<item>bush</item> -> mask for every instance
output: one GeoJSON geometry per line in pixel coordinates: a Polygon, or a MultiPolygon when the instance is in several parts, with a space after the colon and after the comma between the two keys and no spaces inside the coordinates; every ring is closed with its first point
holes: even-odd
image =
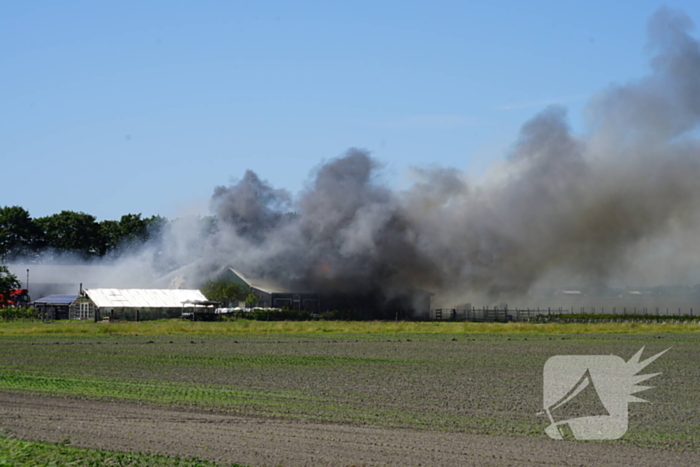
{"type": "Polygon", "coordinates": [[[19,308],[11,307],[9,308],[0,308],[0,321],[31,321],[39,319],[36,309],[32,308],[19,308]]]}

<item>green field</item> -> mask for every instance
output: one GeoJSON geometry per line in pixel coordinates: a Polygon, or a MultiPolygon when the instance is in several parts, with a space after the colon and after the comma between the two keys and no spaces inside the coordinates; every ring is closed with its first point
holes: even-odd
{"type": "MultiPolygon", "coordinates": [[[[0,436],[0,465],[9,467],[30,466],[56,467],[63,466],[89,467],[108,466],[131,467],[143,466],[194,467],[216,467],[220,464],[196,458],[183,458],[144,453],[131,453],[94,449],[76,448],[70,446],[66,443],[55,444],[39,442],[34,442],[17,439],[10,436],[0,436]]],[[[231,467],[243,467],[232,463],[231,467]]]]}
{"type": "Polygon", "coordinates": [[[577,325],[474,324],[456,323],[263,323],[257,322],[209,323],[158,322],[113,324],[75,323],[11,323],[0,326],[0,391],[27,392],[80,398],[135,401],[168,406],[181,406],[242,415],[267,416],[382,426],[535,437],[543,437],[547,420],[535,414],[542,409],[542,366],[551,355],[616,354],[627,360],[644,345],[644,357],[671,347],[671,350],[646,370],[650,373],[664,372],[650,383],[656,388],[639,395],[653,403],[630,405],[630,429],[621,442],[670,449],[700,449],[700,416],[697,383],[700,379],[700,335],[697,324],[577,325]]]}
{"type": "Polygon", "coordinates": [[[564,334],[596,333],[600,334],[639,333],[687,333],[700,332],[700,321],[640,322],[550,323],[529,323],[521,322],[499,323],[449,322],[419,322],[403,321],[393,322],[371,321],[277,321],[273,322],[242,320],[219,322],[195,322],[180,320],[158,320],[160,321],[101,323],[73,321],[41,322],[36,321],[0,323],[0,336],[41,335],[171,335],[176,334],[207,335],[324,334],[396,334],[407,333],[430,334],[541,334],[545,333],[564,334]]]}

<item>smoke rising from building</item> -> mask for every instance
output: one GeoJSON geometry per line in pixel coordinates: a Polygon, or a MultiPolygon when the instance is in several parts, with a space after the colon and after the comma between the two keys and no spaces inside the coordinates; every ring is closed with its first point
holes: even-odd
{"type": "Polygon", "coordinates": [[[649,21],[650,74],[638,81],[610,86],[593,97],[585,110],[586,130],[580,135],[572,134],[564,108],[552,105],[524,124],[507,158],[477,182],[453,168],[412,168],[414,183],[405,190],[392,190],[380,181],[381,165],[365,150],[351,148],[343,156],[319,166],[306,188],[295,196],[273,186],[250,170],[235,184],[215,188],[210,207],[218,219],[218,232],[202,236],[201,226],[181,220],[156,244],[149,245],[136,257],[123,259],[114,269],[115,280],[99,286],[199,286],[224,266],[233,266],[248,275],[274,281],[288,290],[351,293],[378,291],[387,298],[417,287],[456,300],[471,294],[492,298],[523,295],[534,286],[550,281],[580,285],[619,281],[640,285],[699,282],[700,258],[695,241],[700,228],[700,139],[697,131],[700,118],[700,43],[690,35],[693,24],[683,13],[665,8],[658,11],[649,21]],[[152,264],[195,264],[184,283],[174,281],[178,274],[148,284],[143,275],[160,276],[152,264]],[[137,282],[134,267],[141,271],[137,282]]]}
{"type": "Polygon", "coordinates": [[[682,13],[664,8],[655,14],[648,25],[651,73],[643,79],[625,85],[613,85],[593,97],[586,110],[587,131],[580,137],[571,133],[563,107],[549,107],[524,124],[509,157],[479,183],[470,182],[464,174],[452,169],[415,169],[416,182],[407,190],[392,191],[377,180],[382,166],[365,151],[356,148],[320,167],[306,189],[296,197],[273,187],[249,170],[237,184],[216,188],[211,205],[219,220],[219,232],[205,248],[205,260],[213,264],[231,264],[253,275],[270,278],[291,289],[354,292],[377,288],[388,294],[410,286],[453,295],[476,292],[491,296],[524,294],[536,283],[560,273],[592,284],[644,270],[644,260],[654,258],[658,274],[672,274],[680,256],[693,256],[696,251],[677,252],[672,245],[697,234],[700,199],[700,143],[695,132],[700,116],[700,44],[689,34],[693,23],[682,13]],[[664,264],[642,250],[652,246],[663,252],[664,264]]]}

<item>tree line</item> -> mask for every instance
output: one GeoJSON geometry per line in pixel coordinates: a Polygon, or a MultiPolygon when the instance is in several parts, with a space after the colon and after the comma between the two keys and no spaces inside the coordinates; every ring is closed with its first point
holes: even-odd
{"type": "Polygon", "coordinates": [[[125,214],[118,220],[106,220],[98,222],[95,216],[81,212],[65,211],[45,217],[32,218],[27,210],[18,206],[5,206],[0,208],[0,262],[4,263],[18,260],[32,262],[39,260],[43,254],[48,253],[55,256],[73,255],[79,259],[84,260],[109,256],[118,256],[126,252],[138,249],[150,239],[160,235],[169,221],[160,216],[143,217],[139,214],[125,214]]]}

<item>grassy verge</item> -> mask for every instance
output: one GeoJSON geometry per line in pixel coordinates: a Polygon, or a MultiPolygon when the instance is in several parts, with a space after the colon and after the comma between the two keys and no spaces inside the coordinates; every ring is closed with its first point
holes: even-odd
{"type": "Polygon", "coordinates": [[[332,321],[296,321],[266,322],[245,320],[225,322],[194,322],[178,320],[160,320],[158,321],[107,323],[101,323],[70,321],[46,323],[40,322],[16,322],[0,323],[0,336],[43,335],[205,335],[213,334],[234,335],[307,334],[402,334],[457,334],[461,333],[474,334],[569,334],[592,333],[599,334],[674,333],[700,332],[700,323],[693,321],[642,323],[637,322],[557,323],[514,323],[428,322],[332,321]]]}
{"type": "MultiPolygon", "coordinates": [[[[0,437],[0,466],[42,466],[46,467],[61,466],[118,466],[123,467],[144,466],[195,467],[215,467],[221,464],[196,458],[184,458],[143,453],[130,453],[115,451],[70,447],[67,443],[55,444],[40,442],[25,441],[6,435],[0,437]]],[[[234,467],[243,467],[236,464],[230,464],[234,467]]]]}

